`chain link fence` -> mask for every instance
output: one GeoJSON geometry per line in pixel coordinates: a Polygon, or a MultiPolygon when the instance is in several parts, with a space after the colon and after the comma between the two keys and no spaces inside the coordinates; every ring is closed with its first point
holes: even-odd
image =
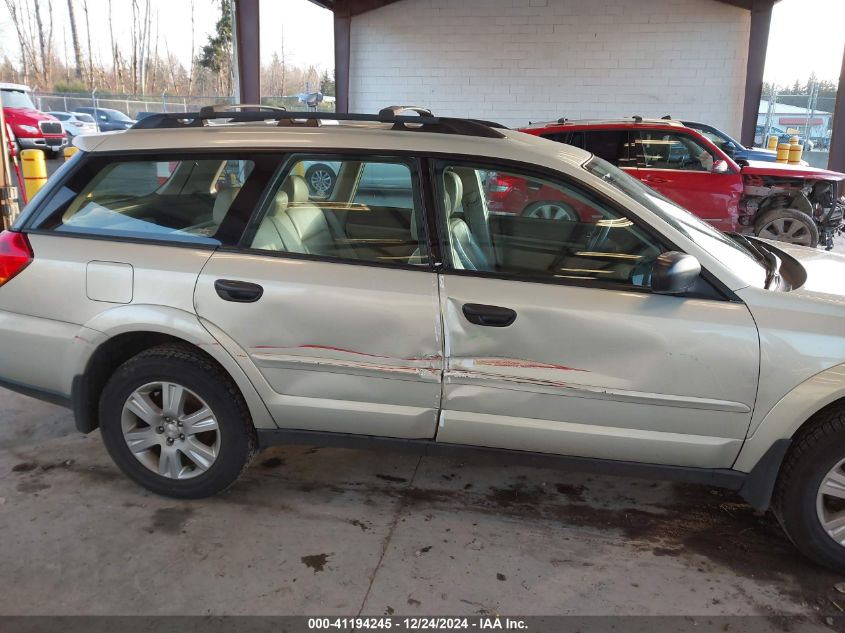
{"type": "MultiPolygon", "coordinates": [[[[156,96],[152,95],[120,95],[104,93],[48,93],[36,92],[33,97],[40,110],[46,112],[53,111],[72,112],[81,107],[93,107],[119,110],[135,120],[145,113],[177,112],[194,112],[205,106],[234,104],[237,100],[233,97],[207,96],[181,96],[164,94],[156,96]]],[[[298,96],[267,96],[261,98],[261,104],[282,107],[294,111],[306,110],[307,106],[301,102],[298,96]]],[[[319,111],[333,112],[335,104],[332,100],[320,103],[317,107],[319,111]]]]}

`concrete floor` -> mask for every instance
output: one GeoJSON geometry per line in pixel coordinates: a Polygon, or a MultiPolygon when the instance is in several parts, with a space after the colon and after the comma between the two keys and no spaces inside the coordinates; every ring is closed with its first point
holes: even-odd
{"type": "Polygon", "coordinates": [[[845,596],[833,588],[842,579],[807,562],[789,544],[770,515],[757,515],[730,494],[705,488],[514,467],[501,464],[306,447],[275,448],[261,454],[239,483],[215,499],[181,502],[152,495],[128,481],[112,464],[97,433],[85,437],[76,432],[69,412],[0,389],[0,614],[371,614],[766,615],[808,615],[814,623],[845,608],[845,596]]]}

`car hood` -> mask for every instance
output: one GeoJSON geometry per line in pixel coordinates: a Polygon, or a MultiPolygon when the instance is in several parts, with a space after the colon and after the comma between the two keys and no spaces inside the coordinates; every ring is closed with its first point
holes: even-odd
{"type": "Polygon", "coordinates": [[[745,155],[748,160],[755,160],[755,158],[765,162],[776,159],[777,152],[773,150],[758,148],[743,148],[736,153],[745,155]]]}
{"type": "Polygon", "coordinates": [[[792,245],[781,242],[765,241],[777,249],[784,252],[799,262],[806,272],[807,278],[804,284],[789,293],[824,300],[845,306],[845,255],[830,252],[819,249],[792,245]]]}
{"type": "Polygon", "coordinates": [[[58,121],[55,117],[46,114],[38,110],[29,108],[9,108],[4,108],[4,113],[10,122],[21,123],[26,124],[26,123],[42,121],[58,121]]]}
{"type": "Polygon", "coordinates": [[[747,165],[743,166],[741,170],[743,175],[771,176],[782,177],[810,178],[818,180],[827,180],[838,181],[845,180],[845,173],[806,166],[748,160],[747,165]]]}

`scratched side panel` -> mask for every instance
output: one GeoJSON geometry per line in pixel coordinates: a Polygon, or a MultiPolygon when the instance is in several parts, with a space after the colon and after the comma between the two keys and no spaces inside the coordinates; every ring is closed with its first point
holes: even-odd
{"type": "Polygon", "coordinates": [[[280,427],[417,438],[433,437],[440,398],[442,366],[442,341],[436,275],[429,272],[234,253],[215,253],[200,275],[195,293],[197,312],[215,335],[253,379],[277,423],[280,427]],[[216,279],[242,280],[261,285],[265,291],[257,303],[233,303],[222,300],[213,288],[216,279]]]}
{"type": "Polygon", "coordinates": [[[759,366],[759,347],[756,328],[744,304],[707,301],[588,288],[442,275],[442,304],[448,361],[444,374],[443,412],[437,440],[585,456],[684,465],[720,467],[731,465],[746,434],[754,404],[759,366]],[[491,304],[515,309],[517,317],[512,326],[501,328],[472,325],[461,312],[463,303],[491,304]]]}

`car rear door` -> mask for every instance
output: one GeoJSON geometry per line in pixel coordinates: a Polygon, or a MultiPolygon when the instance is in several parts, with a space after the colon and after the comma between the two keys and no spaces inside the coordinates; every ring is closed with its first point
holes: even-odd
{"type": "Polygon", "coordinates": [[[438,162],[434,170],[446,267],[441,277],[441,307],[447,353],[438,441],[600,458],[697,467],[729,467],[737,455],[747,431],[757,387],[759,348],[755,324],[744,304],[730,301],[703,278],[688,296],[661,296],[648,291],[648,274],[656,255],[671,248],[625,210],[572,182],[565,182],[521,168],[484,162],[438,162]],[[566,219],[548,219],[504,211],[490,212],[482,183],[493,174],[539,182],[594,209],[594,213],[566,219]]]}
{"type": "Polygon", "coordinates": [[[739,202],[743,191],[742,178],[734,163],[712,145],[681,131],[643,128],[631,132],[636,163],[636,169],[628,171],[647,185],[723,231],[738,231],[739,202]],[[722,161],[727,170],[719,172],[712,169],[716,161],[722,161]]]}
{"type": "Polygon", "coordinates": [[[309,154],[289,157],[268,191],[252,225],[238,247],[216,251],[200,274],[195,293],[196,310],[206,327],[241,364],[280,427],[406,438],[430,438],[434,435],[441,388],[442,342],[436,275],[430,265],[416,160],[396,157],[309,154]],[[330,194],[311,192],[302,175],[305,164],[338,164],[337,177],[330,194]],[[381,192],[377,182],[381,176],[390,178],[391,192],[381,192]],[[404,187],[398,187],[397,173],[404,173],[404,187]]]}

